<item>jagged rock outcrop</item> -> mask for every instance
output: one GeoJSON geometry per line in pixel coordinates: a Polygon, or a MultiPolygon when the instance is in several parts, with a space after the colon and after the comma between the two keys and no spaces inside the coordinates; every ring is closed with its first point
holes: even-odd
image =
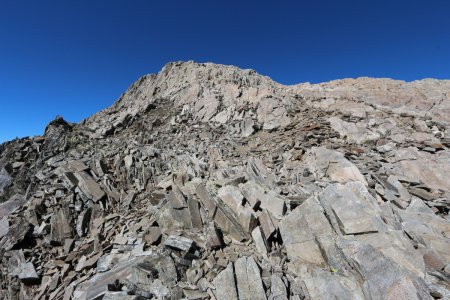
{"type": "Polygon", "coordinates": [[[144,76],[131,86],[114,105],[77,124],[71,124],[58,117],[47,126],[43,136],[18,139],[0,145],[0,299],[290,299],[450,299],[450,228],[449,209],[450,185],[447,179],[450,166],[450,81],[424,80],[408,83],[387,79],[347,79],[318,84],[281,85],[252,71],[221,65],[176,62],[166,65],[158,74],[144,76]]]}

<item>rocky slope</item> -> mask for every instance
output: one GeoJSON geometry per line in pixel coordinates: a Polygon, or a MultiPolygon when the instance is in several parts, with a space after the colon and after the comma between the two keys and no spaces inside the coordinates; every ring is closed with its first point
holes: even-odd
{"type": "Polygon", "coordinates": [[[48,125],[43,136],[10,141],[0,147],[0,299],[338,299],[450,299],[450,220],[448,215],[450,190],[450,81],[424,80],[409,83],[387,79],[348,79],[319,84],[281,85],[252,71],[221,65],[176,62],[166,65],[159,74],[143,76],[114,105],[77,124],[70,124],[58,117],[48,125]]]}

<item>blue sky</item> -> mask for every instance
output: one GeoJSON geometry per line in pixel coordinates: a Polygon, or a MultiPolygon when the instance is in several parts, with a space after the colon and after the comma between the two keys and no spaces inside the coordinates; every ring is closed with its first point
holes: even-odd
{"type": "Polygon", "coordinates": [[[58,114],[75,123],[112,104],[131,83],[144,74],[158,72],[166,62],[181,60],[209,61],[254,69],[285,85],[308,81],[316,83],[346,77],[388,77],[407,81],[430,77],[442,79],[450,79],[450,1],[391,1],[332,0],[328,1],[277,1],[255,0],[225,1],[197,0],[131,1],[101,0],[9,1],[0,2],[0,142],[18,137],[42,134],[46,124],[58,114]]]}

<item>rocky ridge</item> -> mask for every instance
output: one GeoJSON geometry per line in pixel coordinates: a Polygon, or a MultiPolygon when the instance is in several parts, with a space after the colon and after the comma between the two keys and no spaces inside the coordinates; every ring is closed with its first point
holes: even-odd
{"type": "Polygon", "coordinates": [[[409,83],[387,79],[362,78],[339,80],[321,84],[281,85],[253,71],[223,65],[177,62],[166,65],[158,74],[144,76],[131,86],[114,105],[77,124],[71,124],[58,117],[48,125],[43,136],[18,139],[0,145],[0,299],[7,299],[341,299],[450,299],[450,227],[449,210],[450,182],[447,178],[450,167],[450,82],[428,79],[409,83]]]}

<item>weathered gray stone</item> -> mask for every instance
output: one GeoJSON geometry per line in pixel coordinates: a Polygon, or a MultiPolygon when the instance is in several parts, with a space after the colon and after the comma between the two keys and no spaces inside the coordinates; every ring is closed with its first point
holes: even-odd
{"type": "Polygon", "coordinates": [[[196,244],[192,240],[185,237],[171,235],[165,240],[164,245],[171,248],[184,251],[188,251],[192,249],[192,247],[196,244]]]}
{"type": "Polygon", "coordinates": [[[89,230],[90,226],[90,222],[92,213],[92,209],[91,208],[87,208],[79,215],[77,220],[76,231],[79,237],[81,237],[85,235],[89,230]]]}
{"type": "Polygon", "coordinates": [[[105,300],[140,300],[141,298],[140,296],[134,295],[129,295],[128,292],[124,291],[116,292],[109,291],[105,293],[102,299],[105,300]]]}
{"type": "Polygon", "coordinates": [[[266,239],[268,239],[272,238],[275,234],[277,230],[278,226],[276,223],[273,219],[268,211],[264,210],[260,215],[258,219],[261,225],[262,230],[266,239]]]}
{"type": "Polygon", "coordinates": [[[310,299],[350,299],[359,300],[366,299],[361,289],[358,285],[356,278],[349,277],[315,268],[308,277],[303,279],[306,289],[306,291],[310,299]]]}
{"type": "Polygon", "coordinates": [[[427,248],[431,248],[448,261],[450,260],[450,253],[448,250],[450,246],[450,242],[448,238],[450,234],[450,223],[435,215],[432,211],[430,212],[417,211],[415,207],[409,207],[406,211],[404,210],[396,209],[395,213],[399,218],[402,224],[402,228],[408,235],[412,239],[417,243],[427,248]]]}
{"type": "Polygon", "coordinates": [[[196,200],[192,198],[190,198],[187,200],[188,206],[188,208],[191,219],[192,228],[201,229],[203,228],[203,223],[200,212],[199,207],[199,202],[196,200]]]}
{"type": "Polygon", "coordinates": [[[401,268],[395,263],[374,248],[355,241],[351,241],[342,239],[338,244],[340,248],[352,267],[356,269],[359,275],[364,282],[362,286],[365,298],[376,299],[432,299],[425,283],[420,277],[416,276],[401,268]]]}
{"type": "Polygon", "coordinates": [[[200,200],[203,206],[207,211],[208,217],[215,221],[219,228],[224,232],[232,237],[237,240],[241,241],[247,239],[249,236],[249,232],[245,231],[241,224],[239,222],[235,213],[220,199],[216,196],[215,192],[212,187],[206,186],[200,184],[196,189],[196,193],[200,200]]]}
{"type": "MultiPolygon", "coordinates": [[[[58,245],[63,245],[66,239],[71,237],[73,232],[72,228],[70,224],[70,213],[68,209],[64,208],[60,208],[52,215],[51,220],[51,225],[50,240],[53,244],[58,245]]],[[[80,233],[83,231],[81,228],[80,233]]]]}
{"type": "Polygon", "coordinates": [[[277,187],[277,182],[276,184],[277,179],[275,175],[271,172],[260,158],[250,157],[247,162],[246,172],[249,179],[263,186],[266,186],[269,190],[273,189],[277,187]]]}
{"type": "Polygon", "coordinates": [[[237,300],[242,298],[238,297],[237,289],[233,265],[232,263],[229,263],[227,267],[214,278],[213,282],[212,282],[215,288],[214,291],[214,295],[217,300],[237,300]]]}
{"type": "Polygon", "coordinates": [[[441,189],[445,191],[450,191],[450,184],[447,178],[447,171],[450,165],[450,151],[441,151],[435,154],[432,154],[421,151],[414,147],[410,147],[405,149],[400,149],[395,152],[395,168],[393,171],[399,176],[406,178],[410,181],[423,183],[433,189],[441,189]]]}
{"type": "Polygon", "coordinates": [[[132,190],[128,192],[121,201],[121,206],[126,209],[129,209],[130,205],[132,204],[136,197],[137,193],[136,191],[132,190]]]}
{"type": "Polygon", "coordinates": [[[3,192],[4,188],[10,184],[12,180],[12,179],[9,174],[5,169],[6,168],[1,168],[0,171],[0,194],[3,192]]]}
{"type": "Polygon", "coordinates": [[[240,257],[235,263],[235,273],[238,291],[239,299],[245,300],[256,299],[267,299],[265,293],[262,283],[259,268],[255,261],[252,257],[240,257]]]}
{"type": "Polygon", "coordinates": [[[185,197],[181,191],[176,185],[172,185],[172,190],[169,195],[169,200],[171,203],[173,208],[176,209],[180,209],[185,208],[187,207],[187,203],[185,197]]]}
{"type": "Polygon", "coordinates": [[[218,191],[217,196],[236,213],[239,211],[239,206],[241,208],[244,197],[241,193],[237,187],[229,185],[221,187],[218,191]]]}
{"type": "Polygon", "coordinates": [[[248,137],[252,135],[255,131],[255,122],[251,119],[246,119],[240,122],[240,128],[241,136],[244,137],[248,137]]]}
{"type": "Polygon", "coordinates": [[[263,233],[260,227],[259,226],[252,230],[252,238],[255,243],[256,248],[261,255],[266,258],[267,258],[268,248],[266,239],[263,235],[263,233]]]}
{"type": "Polygon", "coordinates": [[[215,222],[210,222],[206,225],[206,229],[205,227],[207,241],[206,242],[208,248],[213,249],[218,249],[222,247],[223,245],[223,240],[219,231],[216,227],[214,223],[215,222]]]}
{"type": "Polygon", "coordinates": [[[161,238],[162,233],[160,228],[156,226],[153,226],[149,227],[148,231],[144,236],[144,241],[151,245],[153,245],[158,244],[161,238]]]}
{"type": "Polygon", "coordinates": [[[416,275],[423,278],[425,274],[425,268],[424,261],[420,252],[416,251],[408,238],[404,235],[402,231],[391,231],[383,233],[378,233],[359,235],[355,238],[360,242],[369,245],[382,252],[386,257],[390,258],[398,264],[406,269],[408,269],[412,272],[416,273],[416,275]]]}
{"type": "Polygon", "coordinates": [[[244,196],[249,203],[253,207],[260,207],[267,210],[275,217],[279,219],[283,216],[286,210],[286,204],[284,200],[272,192],[265,191],[263,187],[257,183],[252,181],[248,181],[248,182],[244,184],[239,186],[244,196]]]}
{"type": "Polygon", "coordinates": [[[74,160],[67,163],[67,168],[73,172],[81,172],[89,170],[89,166],[88,168],[83,161],[78,160],[74,160]]]}
{"type": "Polygon", "coordinates": [[[104,192],[96,181],[87,173],[83,171],[84,172],[78,172],[74,173],[74,175],[78,181],[78,186],[83,193],[86,197],[87,199],[91,199],[92,201],[96,202],[100,200],[105,196],[105,192],[104,192]]]}
{"type": "Polygon", "coordinates": [[[196,290],[194,290],[184,289],[183,292],[186,298],[190,300],[199,300],[210,299],[210,297],[207,293],[196,290]]]}
{"type": "Polygon", "coordinates": [[[13,196],[3,203],[0,203],[0,218],[2,218],[9,215],[26,202],[26,198],[22,195],[18,194],[13,195],[13,196]]]}
{"type": "Polygon", "coordinates": [[[351,142],[358,144],[362,144],[366,142],[375,140],[380,138],[380,134],[372,131],[364,126],[364,124],[357,124],[349,122],[344,121],[337,117],[331,117],[327,120],[330,122],[332,128],[338,132],[342,138],[347,138],[351,142]]]}
{"type": "Polygon", "coordinates": [[[120,262],[129,259],[129,255],[123,254],[108,254],[98,259],[96,268],[97,272],[105,272],[110,270],[111,269],[120,262]]]}
{"type": "Polygon", "coordinates": [[[9,230],[9,221],[7,217],[4,217],[0,219],[0,239],[4,237],[4,236],[8,234],[9,230]]]}
{"type": "Polygon", "coordinates": [[[26,263],[24,263],[20,266],[20,270],[18,276],[18,278],[24,282],[30,282],[35,281],[39,279],[39,277],[32,263],[30,262],[26,263]]]}
{"type": "Polygon", "coordinates": [[[326,263],[321,253],[319,246],[316,241],[319,237],[327,238],[332,236],[333,230],[324,214],[323,210],[315,198],[310,198],[301,205],[295,209],[280,222],[280,231],[287,253],[288,257],[294,265],[306,263],[324,267],[326,263]]]}
{"type": "Polygon", "coordinates": [[[237,217],[240,224],[245,232],[251,233],[251,232],[257,225],[257,220],[255,215],[252,209],[248,207],[242,207],[242,206],[238,208],[237,217]]]}
{"type": "Polygon", "coordinates": [[[364,185],[359,182],[355,182],[344,185],[338,184],[330,185],[319,195],[319,199],[330,217],[336,217],[335,230],[340,231],[344,234],[355,234],[377,232],[383,228],[383,224],[379,215],[380,211],[375,200],[368,193],[364,185]]]}
{"type": "Polygon", "coordinates": [[[273,274],[270,279],[271,279],[271,283],[270,294],[269,300],[288,300],[288,296],[286,287],[282,279],[279,275],[273,274]]]}
{"type": "Polygon", "coordinates": [[[305,159],[310,171],[314,174],[317,179],[321,179],[328,176],[332,181],[343,183],[354,181],[359,181],[366,185],[367,185],[366,180],[357,167],[345,158],[343,154],[337,151],[328,149],[321,147],[315,147],[309,150],[305,159]]]}

